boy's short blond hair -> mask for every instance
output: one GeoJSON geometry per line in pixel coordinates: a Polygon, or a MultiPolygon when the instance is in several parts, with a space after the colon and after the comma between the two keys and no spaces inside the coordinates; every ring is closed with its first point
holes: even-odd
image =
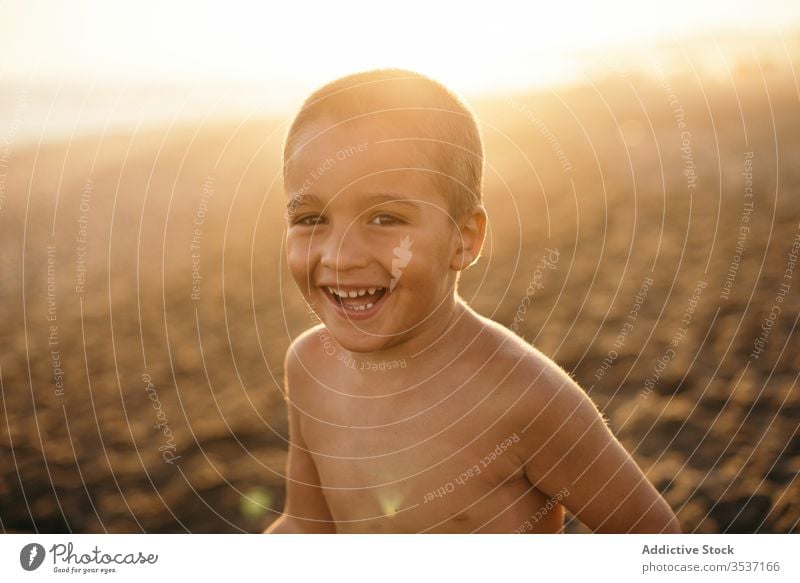
{"type": "Polygon", "coordinates": [[[308,97],[293,121],[286,136],[283,154],[283,173],[286,180],[292,160],[313,136],[304,135],[302,129],[313,122],[322,121],[331,125],[348,120],[360,119],[402,127],[407,133],[410,129],[414,146],[427,155],[430,166],[436,170],[436,181],[449,205],[453,218],[460,218],[482,202],[483,146],[481,136],[475,115],[462,99],[440,83],[419,73],[398,69],[379,69],[354,74],[338,79],[318,89],[308,97]]]}

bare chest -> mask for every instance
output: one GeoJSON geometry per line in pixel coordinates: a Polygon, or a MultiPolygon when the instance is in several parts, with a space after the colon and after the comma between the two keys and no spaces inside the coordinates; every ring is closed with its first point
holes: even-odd
{"type": "Polygon", "coordinates": [[[474,391],[465,390],[428,399],[362,399],[331,393],[316,402],[312,414],[303,418],[303,435],[315,461],[326,500],[340,532],[511,532],[546,500],[525,478],[518,445],[520,438],[504,410],[502,398],[482,398],[474,391]]]}

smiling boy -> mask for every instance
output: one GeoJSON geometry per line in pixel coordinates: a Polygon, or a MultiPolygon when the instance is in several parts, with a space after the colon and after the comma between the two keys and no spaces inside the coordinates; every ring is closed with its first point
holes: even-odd
{"type": "Polygon", "coordinates": [[[285,509],[266,533],[359,532],[561,532],[565,507],[596,532],[679,532],[674,514],[609,430],[591,400],[559,366],[510,331],[473,311],[457,294],[458,274],[477,260],[485,237],[487,216],[480,200],[484,150],[475,117],[462,101],[437,82],[409,71],[377,70],[345,77],[321,88],[307,100],[289,130],[284,149],[284,176],[288,199],[287,259],[293,277],[320,323],[296,339],[287,352],[285,371],[290,436],[285,509]]]}

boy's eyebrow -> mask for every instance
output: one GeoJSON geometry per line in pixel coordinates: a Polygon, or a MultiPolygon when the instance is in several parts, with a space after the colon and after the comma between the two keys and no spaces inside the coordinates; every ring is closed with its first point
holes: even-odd
{"type": "Polygon", "coordinates": [[[320,203],[319,197],[313,194],[307,193],[299,193],[290,197],[287,203],[287,211],[291,212],[294,209],[304,204],[313,203],[320,203]]]}
{"type": "MultiPolygon", "coordinates": [[[[418,209],[419,205],[415,200],[399,194],[379,193],[366,193],[358,196],[366,202],[374,204],[388,203],[395,203],[407,205],[418,209]]],[[[309,193],[299,193],[289,198],[287,205],[287,211],[291,212],[301,205],[314,203],[321,204],[321,200],[317,195],[309,193]]]]}
{"type": "Polygon", "coordinates": [[[373,194],[366,194],[361,196],[365,201],[377,204],[384,202],[398,203],[408,205],[416,208],[420,205],[413,199],[400,194],[378,193],[373,194]]]}

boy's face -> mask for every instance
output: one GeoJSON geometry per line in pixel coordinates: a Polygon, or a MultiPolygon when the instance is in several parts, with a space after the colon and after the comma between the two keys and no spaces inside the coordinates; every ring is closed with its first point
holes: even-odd
{"type": "Polygon", "coordinates": [[[317,136],[291,158],[287,172],[288,214],[287,255],[289,268],[306,299],[343,348],[360,353],[382,350],[420,333],[436,309],[451,300],[458,266],[454,258],[460,239],[459,231],[449,214],[445,197],[441,194],[433,156],[425,156],[418,140],[404,140],[398,128],[361,121],[345,123],[320,135],[329,125],[315,122],[304,128],[301,142],[317,136]]]}

